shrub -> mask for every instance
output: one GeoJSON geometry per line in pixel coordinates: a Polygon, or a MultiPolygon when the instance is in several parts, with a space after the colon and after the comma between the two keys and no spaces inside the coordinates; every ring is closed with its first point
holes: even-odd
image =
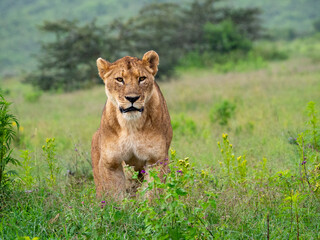
{"type": "Polygon", "coordinates": [[[251,41],[242,34],[239,33],[234,24],[231,20],[225,20],[218,24],[206,23],[204,26],[204,35],[210,50],[217,53],[228,53],[235,50],[241,50],[245,52],[249,51],[251,49],[252,45],[251,41]]]}
{"type": "Polygon", "coordinates": [[[228,122],[233,115],[234,115],[236,107],[236,105],[227,100],[224,100],[224,101],[215,105],[211,110],[210,114],[210,118],[211,122],[219,122],[220,125],[223,126],[228,124],[228,122]]]}
{"type": "Polygon", "coordinates": [[[19,165],[19,161],[11,156],[12,151],[11,147],[11,143],[17,133],[14,130],[15,125],[19,129],[19,124],[17,118],[9,112],[10,103],[6,101],[0,93],[0,189],[6,185],[10,175],[16,173],[13,171],[6,171],[6,166],[10,163],[14,165],[19,165]]]}
{"type": "MultiPolygon", "coordinates": [[[[159,170],[155,168],[147,172],[154,181],[149,182],[147,188],[140,190],[140,194],[145,198],[147,190],[156,194],[151,202],[147,198],[143,201],[138,201],[139,206],[136,211],[144,217],[145,229],[141,229],[138,233],[141,238],[149,238],[164,239],[169,238],[197,239],[201,238],[205,239],[213,237],[213,226],[210,224],[208,216],[216,207],[216,195],[211,191],[215,184],[205,185],[213,179],[209,177],[207,171],[197,171],[189,162],[189,158],[180,159],[176,157],[176,152],[171,149],[171,161],[169,165],[169,171],[166,175],[166,181],[164,184],[159,177],[159,170]]],[[[159,162],[160,167],[164,163],[159,162]]]]}
{"type": "Polygon", "coordinates": [[[28,102],[29,102],[33,103],[38,101],[42,95],[42,91],[37,89],[33,89],[35,90],[29,92],[24,95],[25,100],[28,102]]]}

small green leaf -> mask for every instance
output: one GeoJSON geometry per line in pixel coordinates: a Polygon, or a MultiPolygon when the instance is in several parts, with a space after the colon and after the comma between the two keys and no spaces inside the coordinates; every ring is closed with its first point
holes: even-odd
{"type": "Polygon", "coordinates": [[[184,196],[188,194],[185,190],[181,188],[177,188],[176,191],[177,194],[181,196],[184,196]]]}

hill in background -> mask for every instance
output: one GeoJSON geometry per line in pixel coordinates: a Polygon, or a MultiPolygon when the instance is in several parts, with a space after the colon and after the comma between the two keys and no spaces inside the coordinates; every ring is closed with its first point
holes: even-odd
{"type": "MultiPolygon", "coordinates": [[[[71,19],[77,19],[82,22],[89,21],[95,18],[99,24],[105,24],[114,19],[119,18],[126,18],[135,15],[144,4],[156,2],[168,2],[164,0],[141,0],[137,1],[121,0],[110,0],[106,1],[98,0],[87,1],[83,0],[58,0],[54,1],[40,0],[22,0],[8,1],[0,1],[0,13],[1,17],[0,26],[0,35],[1,39],[0,48],[0,73],[4,74],[15,73],[22,69],[27,70],[35,66],[35,60],[33,56],[40,50],[40,41],[50,39],[50,36],[46,36],[40,32],[37,28],[44,20],[56,20],[64,18],[71,19]]],[[[226,2],[236,7],[260,7],[263,13],[262,18],[265,24],[269,29],[280,28],[289,28],[299,32],[308,32],[312,31],[312,22],[319,17],[320,1],[316,0],[284,0],[280,1],[272,0],[267,1],[245,0],[231,0],[226,2]]],[[[183,2],[191,2],[188,0],[171,0],[170,2],[180,3],[183,2]]]]}

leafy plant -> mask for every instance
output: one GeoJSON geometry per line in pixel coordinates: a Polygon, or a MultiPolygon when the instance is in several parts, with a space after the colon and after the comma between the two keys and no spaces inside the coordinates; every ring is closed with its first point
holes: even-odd
{"type": "Polygon", "coordinates": [[[246,181],[247,173],[247,160],[245,159],[245,155],[237,157],[237,161],[233,152],[233,145],[229,142],[228,135],[229,134],[222,134],[222,143],[219,142],[217,143],[223,157],[223,162],[220,162],[220,167],[221,165],[223,172],[227,173],[227,178],[230,184],[234,184],[232,183],[237,182],[243,183],[246,181]]]}
{"type": "MultiPolygon", "coordinates": [[[[166,176],[166,181],[162,182],[159,177],[159,168],[154,168],[147,172],[153,180],[148,185],[145,189],[141,189],[140,193],[143,197],[148,192],[152,192],[157,194],[151,200],[147,199],[138,203],[140,207],[136,210],[139,214],[143,214],[144,218],[144,222],[146,226],[144,230],[139,232],[140,237],[150,237],[159,239],[172,238],[181,238],[188,239],[213,237],[214,235],[207,219],[209,212],[216,208],[216,199],[217,195],[211,191],[212,189],[205,189],[205,183],[210,179],[207,174],[205,177],[204,171],[198,172],[190,165],[189,158],[178,159],[175,151],[171,150],[171,161],[169,165],[169,170],[166,176]],[[195,197],[194,192],[199,190],[199,194],[195,197]]],[[[160,166],[164,163],[159,162],[160,166]]]]}
{"type": "Polygon", "coordinates": [[[60,171],[59,167],[57,166],[56,151],[55,146],[56,148],[55,142],[55,138],[47,138],[46,141],[46,145],[43,145],[42,148],[46,158],[45,159],[48,165],[50,171],[48,181],[50,186],[52,186],[56,185],[57,175],[60,171]]]}
{"type": "Polygon", "coordinates": [[[319,119],[317,115],[317,113],[315,109],[315,103],[311,101],[310,103],[309,101],[307,108],[309,119],[309,120],[307,123],[308,128],[305,133],[311,137],[308,139],[309,143],[313,148],[318,149],[320,148],[320,132],[319,119]]]}
{"type": "Polygon", "coordinates": [[[206,41],[207,41],[211,51],[218,53],[227,53],[236,50],[243,50],[245,53],[251,49],[252,45],[251,41],[248,39],[236,29],[235,24],[229,19],[225,20],[218,24],[206,23],[204,26],[204,34],[206,41]]]}
{"type": "Polygon", "coordinates": [[[296,140],[297,145],[299,154],[299,163],[301,179],[308,185],[309,191],[314,192],[319,192],[320,188],[320,153],[319,148],[320,144],[320,137],[319,132],[320,134],[319,118],[315,109],[315,102],[309,102],[307,108],[309,119],[306,124],[307,128],[303,133],[299,134],[296,140]]]}
{"type": "Polygon", "coordinates": [[[21,177],[21,179],[23,183],[26,187],[27,189],[31,188],[35,181],[32,175],[31,174],[31,168],[32,170],[31,163],[31,158],[30,153],[32,153],[28,150],[21,150],[21,155],[19,156],[23,159],[21,162],[21,166],[23,170],[23,177],[21,177]]]}
{"type": "Polygon", "coordinates": [[[234,114],[235,113],[236,105],[227,100],[224,100],[224,101],[215,105],[211,110],[210,114],[210,118],[211,122],[216,122],[218,121],[221,126],[223,126],[227,125],[230,119],[234,114]]]}
{"type": "Polygon", "coordinates": [[[9,112],[9,107],[11,103],[7,102],[0,93],[0,189],[6,184],[9,179],[9,175],[15,174],[15,172],[11,170],[12,171],[6,171],[6,166],[10,163],[14,165],[19,165],[19,161],[11,156],[12,151],[11,147],[11,143],[15,136],[16,136],[16,132],[14,130],[15,125],[19,129],[19,124],[17,119],[14,115],[9,112]]]}

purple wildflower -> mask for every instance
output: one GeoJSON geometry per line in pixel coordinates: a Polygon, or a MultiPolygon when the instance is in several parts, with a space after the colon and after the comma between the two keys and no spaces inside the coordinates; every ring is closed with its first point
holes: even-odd
{"type": "Polygon", "coordinates": [[[100,202],[104,204],[105,202],[106,201],[102,201],[100,202]]]}
{"type": "Polygon", "coordinates": [[[182,170],[178,170],[175,172],[182,173],[182,170]]]}
{"type": "Polygon", "coordinates": [[[169,158],[164,159],[167,161],[168,159],[169,158]]]}
{"type": "Polygon", "coordinates": [[[145,170],[141,170],[141,173],[144,174],[147,172],[145,170]]]}
{"type": "Polygon", "coordinates": [[[159,163],[162,164],[162,162],[159,163]]]}
{"type": "Polygon", "coordinates": [[[78,150],[76,146],[75,148],[75,152],[78,152],[78,150]]]}
{"type": "Polygon", "coordinates": [[[306,161],[303,161],[301,165],[307,164],[306,163],[306,161]]]}

